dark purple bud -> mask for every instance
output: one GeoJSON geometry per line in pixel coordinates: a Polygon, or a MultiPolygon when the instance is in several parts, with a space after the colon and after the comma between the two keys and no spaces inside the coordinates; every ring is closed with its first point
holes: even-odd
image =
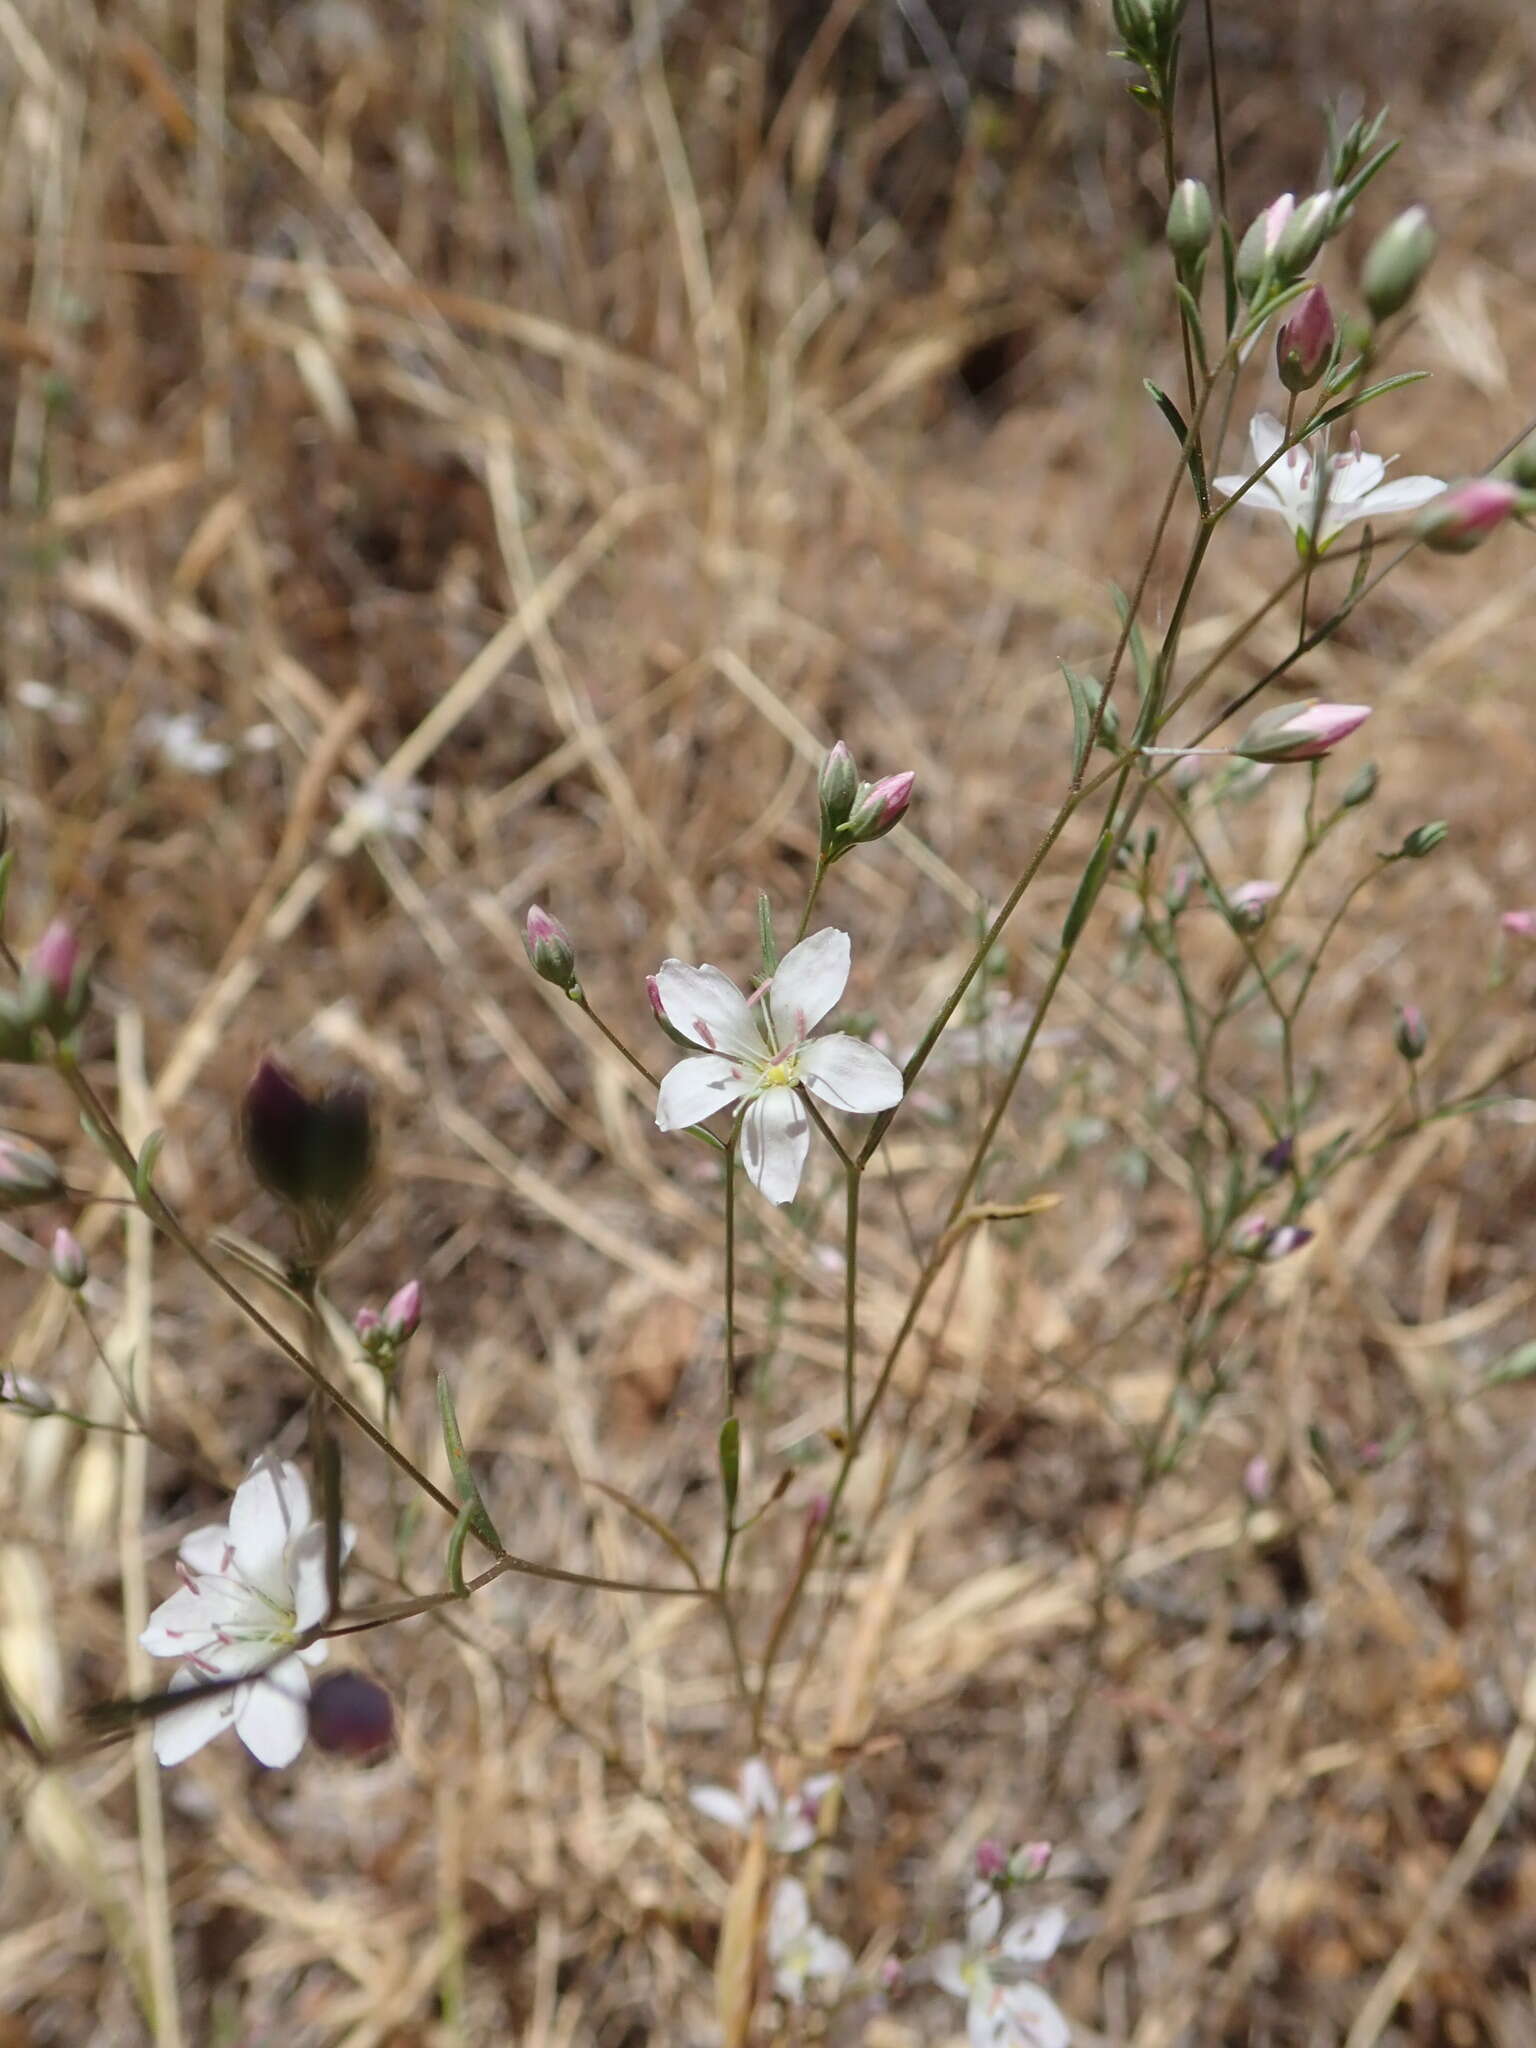
{"type": "Polygon", "coordinates": [[[1259,1163],[1261,1170],[1270,1178],[1280,1178],[1291,1171],[1295,1155],[1295,1138],[1288,1135],[1279,1139],[1262,1154],[1259,1163]]]}
{"type": "Polygon", "coordinates": [[[326,1753],[360,1761],[379,1757],[394,1744],[394,1715],[390,1696],[379,1684],[358,1671],[344,1670],[323,1677],[315,1687],[309,1703],[309,1733],[316,1746],[326,1753]]]}
{"type": "Polygon", "coordinates": [[[369,1093],[358,1083],[343,1084],[311,1098],[274,1058],[264,1056],[246,1090],[241,1110],[241,1137],[247,1161],[260,1185],[292,1209],[316,1244],[328,1249],[368,1189],[375,1161],[376,1139],[369,1093]]]}
{"type": "Polygon", "coordinates": [[[1275,1227],[1264,1246],[1262,1255],[1266,1263],[1275,1262],[1303,1248],[1312,1241],[1315,1234],[1310,1228],[1292,1224],[1275,1227]]]}
{"type": "Polygon", "coordinates": [[[1416,1005],[1409,1004],[1399,1007],[1395,1036],[1395,1044],[1401,1056],[1410,1063],[1417,1062],[1426,1050],[1428,1039],[1427,1025],[1422,1010],[1416,1005]]]}

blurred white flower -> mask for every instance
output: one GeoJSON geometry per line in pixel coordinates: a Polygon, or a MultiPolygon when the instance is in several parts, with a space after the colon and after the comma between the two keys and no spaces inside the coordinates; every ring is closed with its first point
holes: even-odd
{"type": "Polygon", "coordinates": [[[772,1901],[767,1932],[767,1950],[777,1995],[796,2005],[805,2003],[809,1984],[821,1983],[829,1996],[834,1996],[851,1968],[852,1958],[848,1948],[813,1921],[804,1887],[793,1878],[784,1878],[777,1884],[772,1901]]]}
{"type": "Polygon", "coordinates": [[[788,1203],[796,1194],[809,1145],[809,1120],[798,1090],[803,1086],[832,1108],[864,1115],[893,1107],[902,1098],[902,1075],[890,1059],[866,1042],[839,1032],[811,1041],[810,1031],[840,1000],[849,975],[850,943],[846,933],[827,928],[798,943],[784,957],[774,975],[748,1001],[720,969],[667,959],[656,974],[656,997],[666,1021],[689,1042],[707,1049],[676,1064],[662,1080],[657,1107],[657,1126],[665,1132],[693,1127],[720,1109],[744,1100],[740,1148],[747,1178],[774,1203],[788,1203]]]}
{"type": "MultiPolygon", "coordinates": [[[[185,1660],[171,1682],[172,1691],[195,1688],[204,1680],[250,1677],[162,1713],[154,1722],[154,1752],[165,1766],[182,1761],[231,1725],[256,1761],[273,1768],[291,1763],[301,1751],[307,1731],[308,1670],[326,1660],[327,1646],[322,1640],[285,1657],[283,1649],[324,1618],[327,1603],[324,1526],[312,1519],[307,1485],[297,1466],[263,1452],[232,1498],[228,1523],[195,1530],[182,1543],[177,1561],[183,1588],[157,1607],[138,1640],[151,1655],[185,1660]]],[[[349,1553],[354,1532],[342,1525],[342,1555],[349,1553]]]]}
{"type": "MultiPolygon", "coordinates": [[[[1301,552],[1314,545],[1320,554],[1351,522],[1414,511],[1444,490],[1442,479],[1421,475],[1386,479],[1389,462],[1397,460],[1363,452],[1356,435],[1347,449],[1329,454],[1325,437],[1313,436],[1287,451],[1244,495],[1243,504],[1279,514],[1291,529],[1301,552]]],[[[1284,429],[1273,415],[1261,411],[1251,420],[1250,440],[1255,470],[1270,460],[1285,441],[1284,429]]],[[[1214,486],[1230,499],[1249,481],[1242,473],[1216,477],[1214,486]]]]}
{"type": "Polygon", "coordinates": [[[927,1957],[927,1971],[940,1987],[966,2003],[968,2038],[973,2048],[1070,2048],[1070,2028],[1054,2002],[1039,1986],[1021,1980],[1027,1968],[1047,1960],[1056,1952],[1066,1925],[1066,1914],[1057,1906],[1030,1912],[1002,1928],[1003,1904],[1001,1894],[989,1884],[977,1884],[969,1896],[965,1942],[943,1944],[927,1957]]]}
{"type": "Polygon", "coordinates": [[[414,839],[419,835],[428,800],[425,788],[417,782],[400,782],[380,777],[354,792],[348,785],[337,784],[336,795],[349,823],[364,836],[381,836],[414,839]]]}
{"type": "Polygon", "coordinates": [[[153,747],[167,766],[201,777],[213,776],[226,768],[232,756],[231,747],[205,737],[203,720],[195,712],[172,714],[150,713],[140,720],[139,735],[153,747]]]}
{"type": "Polygon", "coordinates": [[[49,717],[59,724],[77,724],[83,722],[87,714],[84,701],[74,694],[61,691],[41,679],[25,678],[17,682],[14,689],[14,698],[16,703],[43,716],[49,717]]]}
{"type": "Polygon", "coordinates": [[[750,1834],[757,1816],[765,1819],[768,1843],[779,1853],[790,1855],[810,1846],[815,1841],[820,1805],[839,1780],[834,1772],[812,1776],[787,1800],[782,1799],[768,1765],[760,1758],[749,1759],[741,1769],[737,1793],[716,1785],[699,1786],[689,1793],[691,1803],[702,1813],[741,1834],[750,1834]]]}

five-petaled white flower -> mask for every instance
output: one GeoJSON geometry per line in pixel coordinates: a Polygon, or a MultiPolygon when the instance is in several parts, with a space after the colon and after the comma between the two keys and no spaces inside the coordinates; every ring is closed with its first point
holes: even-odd
{"type": "Polygon", "coordinates": [[[850,941],[842,930],[823,929],[793,947],[749,1001],[719,968],[667,959],[656,974],[656,998],[669,1025],[704,1052],[682,1060],[662,1079],[655,1120],[665,1132],[695,1126],[718,1110],[742,1100],[741,1154],[748,1179],[775,1204],[788,1203],[796,1194],[809,1144],[809,1120],[798,1090],[805,1087],[822,1102],[839,1110],[868,1115],[894,1106],[903,1096],[902,1075],[890,1059],[863,1040],[838,1032],[812,1041],[810,1032],[841,998],[850,970],[850,941]]]}
{"type": "Polygon", "coordinates": [[[966,2002],[968,2038],[972,2048],[1070,2048],[1070,2027],[1052,1999],[1037,1985],[1022,1980],[1024,1970],[1054,1955],[1066,1926],[1066,1914],[1057,1906],[1029,1913],[1002,1929],[1003,1902],[1000,1893],[990,1885],[978,1884],[969,1896],[965,1942],[943,1944],[928,1956],[928,1972],[940,1987],[966,2002]]]}
{"type": "Polygon", "coordinates": [[[777,1995],[796,2005],[804,2004],[810,1982],[821,1983],[829,1997],[834,1997],[853,1964],[851,1955],[844,1943],[829,1935],[812,1919],[805,1889],[796,1879],[781,1878],[772,1897],[767,1933],[767,1949],[777,1995]]]}
{"type": "MultiPolygon", "coordinates": [[[[1280,514],[1294,533],[1299,553],[1322,552],[1351,522],[1410,512],[1444,491],[1443,481],[1423,474],[1387,479],[1388,462],[1397,460],[1363,452],[1355,435],[1347,449],[1329,454],[1325,437],[1313,436],[1286,451],[1244,495],[1242,504],[1280,514]]],[[[1255,470],[1271,460],[1286,439],[1281,423],[1271,414],[1261,411],[1251,421],[1250,438],[1255,470]]],[[[1214,486],[1230,499],[1249,481],[1242,474],[1217,477],[1214,486]]]]}
{"type": "MultiPolygon", "coordinates": [[[[171,1682],[171,1691],[194,1688],[207,1680],[249,1677],[162,1713],[154,1722],[154,1752],[165,1766],[183,1761],[231,1724],[256,1761],[275,1769],[293,1762],[303,1746],[307,1731],[308,1671],[327,1657],[323,1640],[284,1656],[284,1648],[326,1616],[325,1527],[312,1519],[307,1484],[296,1466],[268,1452],[258,1457],[232,1498],[228,1523],[195,1530],[182,1542],[177,1560],[183,1588],[157,1607],[138,1640],[151,1655],[186,1660],[171,1682]]],[[[342,1525],[342,1555],[350,1550],[354,1532],[342,1525]]]]}
{"type": "Polygon", "coordinates": [[[768,1843],[779,1853],[791,1856],[815,1842],[821,1803],[838,1782],[835,1772],[810,1776],[787,1800],[782,1798],[768,1766],[760,1757],[747,1760],[740,1773],[737,1793],[716,1785],[699,1786],[689,1793],[690,1801],[700,1812],[741,1834],[749,1835],[758,1816],[765,1820],[768,1843]]]}

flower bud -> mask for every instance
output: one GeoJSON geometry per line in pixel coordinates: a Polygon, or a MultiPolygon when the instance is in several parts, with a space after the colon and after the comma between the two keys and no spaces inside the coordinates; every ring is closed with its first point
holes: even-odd
{"type": "Polygon", "coordinates": [[[88,1269],[85,1254],[78,1241],[68,1229],[61,1227],[55,1232],[52,1242],[50,1258],[50,1270],[55,1280],[63,1287],[72,1292],[79,1291],[85,1284],[88,1269]]]}
{"type": "Polygon", "coordinates": [[[20,1137],[4,1132],[0,1137],[0,1210],[21,1207],[55,1198],[63,1192],[63,1178],[53,1158],[39,1147],[20,1137]]]}
{"type": "Polygon", "coordinates": [[[1244,1466],[1242,1481],[1244,1493],[1251,1505],[1260,1505],[1268,1498],[1272,1488],[1272,1472],[1269,1460],[1261,1454],[1255,1454],[1244,1466]]]}
{"type": "Polygon", "coordinates": [[[1264,880],[1252,880],[1227,893],[1227,906],[1229,921],[1237,931],[1250,932],[1260,929],[1267,921],[1270,905],[1279,893],[1279,885],[1264,880]]]}
{"type": "Polygon", "coordinates": [[[369,1095],[359,1083],[343,1084],[311,1098],[273,1057],[264,1056],[245,1092],[241,1113],[241,1138],[246,1160],[259,1184],[288,1207],[300,1225],[309,1255],[322,1256],[333,1248],[345,1222],[366,1195],[375,1164],[376,1138],[369,1095]]]}
{"type": "Polygon", "coordinates": [[[1379,772],[1375,763],[1369,762],[1359,771],[1347,786],[1340,800],[1341,808],[1352,809],[1367,803],[1375,795],[1379,781],[1379,772]]]}
{"type": "Polygon", "coordinates": [[[1506,476],[1524,490],[1536,490],[1536,431],[1525,437],[1498,466],[1498,474],[1506,476]]]}
{"type": "Polygon", "coordinates": [[[1037,1840],[1019,1845],[1009,1860],[1008,1873],[1011,1880],[1017,1884],[1034,1882],[1043,1877],[1048,1869],[1054,1853],[1054,1844],[1043,1840],[1037,1840]]]}
{"type": "Polygon", "coordinates": [[[23,1019],[26,1024],[41,1024],[61,1035],[71,1029],[83,1014],[88,998],[88,985],[77,938],[69,924],[61,919],[54,919],[35,946],[23,971],[20,994],[23,1019]]]}
{"type": "Polygon", "coordinates": [[[43,1383],[29,1376],[7,1370],[0,1372],[0,1406],[14,1406],[41,1415],[51,1414],[56,1408],[56,1401],[43,1383]]]}
{"type": "Polygon", "coordinates": [[[1418,827],[1406,835],[1399,850],[1400,858],[1421,859],[1433,852],[1447,836],[1448,826],[1444,820],[1437,820],[1418,827]]]}
{"type": "Polygon", "coordinates": [[[401,1346],[414,1334],[419,1325],[422,1307],[422,1291],[419,1281],[412,1279],[401,1287],[391,1296],[384,1309],[381,1324],[382,1333],[391,1346],[401,1346]]]}
{"type": "Polygon", "coordinates": [[[382,1319],[376,1310],[365,1306],[357,1311],[352,1325],[366,1353],[372,1356],[382,1345],[382,1319]]]}
{"type": "Polygon", "coordinates": [[[568,933],[562,924],[535,903],[528,910],[525,927],[525,943],[531,963],[539,977],[569,995],[579,992],[573,944],[568,933]]]}
{"type": "Polygon", "coordinates": [[[1197,179],[1187,178],[1180,181],[1175,188],[1167,214],[1166,237],[1168,245],[1181,268],[1187,268],[1199,262],[1208,248],[1213,226],[1213,210],[1207,187],[1197,179]]]}
{"type": "Polygon", "coordinates": [[[1416,1004],[1399,1006],[1394,1040],[1397,1050],[1406,1062],[1415,1063],[1422,1057],[1428,1042],[1428,1029],[1422,1012],[1416,1004]]]}
{"type": "Polygon", "coordinates": [[[1303,1248],[1312,1241],[1315,1234],[1311,1229],[1292,1224],[1277,1226],[1270,1234],[1261,1252],[1265,1263],[1275,1262],[1303,1248]]]}
{"type": "Polygon", "coordinates": [[[1502,914],[1500,921],[1501,928],[1505,933],[1518,938],[1527,939],[1536,938],[1536,910],[1513,910],[1502,914]]]}
{"type": "Polygon", "coordinates": [[[1293,1136],[1287,1135],[1278,1139],[1261,1154],[1258,1164],[1262,1172],[1271,1179],[1279,1179],[1291,1171],[1295,1157],[1295,1140],[1293,1136]]]}
{"type": "Polygon", "coordinates": [[[1354,731],[1371,715],[1369,706],[1337,704],[1314,700],[1304,704],[1281,707],[1259,717],[1233,751],[1248,760],[1270,763],[1291,763],[1319,758],[1354,731]]]}
{"type": "Polygon", "coordinates": [[[859,787],[856,765],[846,744],[840,739],[829,752],[820,773],[818,785],[824,844],[829,843],[832,834],[845,824],[853,807],[859,787]]]}
{"type": "Polygon", "coordinates": [[[914,771],[904,771],[883,778],[872,785],[861,785],[848,818],[838,833],[838,838],[849,846],[868,843],[885,835],[898,823],[908,808],[915,780],[914,771]]]}
{"type": "Polygon", "coordinates": [[[1434,551],[1458,554],[1471,553],[1519,508],[1524,494],[1512,483],[1490,475],[1455,483],[1419,513],[1414,530],[1434,551]]]}
{"type": "Polygon", "coordinates": [[[978,1879],[990,1884],[1006,1870],[1008,1861],[1007,1853],[999,1842],[992,1838],[986,1838],[976,1846],[974,1857],[975,1874],[978,1879]]]}
{"type": "Polygon", "coordinates": [[[1169,918],[1176,918],[1187,906],[1193,889],[1194,871],[1192,863],[1182,862],[1175,865],[1169,877],[1164,893],[1164,904],[1169,918]]]}
{"type": "Polygon", "coordinates": [[[1275,241],[1274,258],[1277,277],[1286,282],[1296,279],[1309,267],[1324,243],[1332,220],[1336,196],[1330,189],[1310,196],[1293,210],[1275,241]]]}
{"type": "Polygon", "coordinates": [[[1237,1256],[1250,1259],[1258,1259],[1262,1257],[1273,1233],[1270,1223],[1262,1216],[1252,1216],[1241,1221],[1233,1227],[1229,1240],[1229,1247],[1237,1256]]]}
{"type": "Polygon", "coordinates": [[[661,999],[657,977],[653,974],[645,976],[645,983],[648,1000],[658,1027],[673,1044],[686,1049],[690,1053],[697,1053],[698,1047],[673,1025],[667,1016],[661,999]]]}
{"type": "Polygon", "coordinates": [[[315,1686],[308,1705],[309,1734],[321,1751],[353,1760],[364,1760],[381,1756],[394,1742],[394,1714],[389,1694],[378,1683],[359,1672],[345,1669],[325,1676],[315,1686]]]}
{"type": "Polygon", "coordinates": [[[1395,219],[1378,237],[1367,256],[1362,274],[1362,296],[1373,320],[1379,323],[1402,309],[1412,297],[1433,259],[1438,240],[1423,206],[1413,206],[1395,219]]]}
{"type": "Polygon", "coordinates": [[[1267,276],[1272,276],[1278,243],[1295,210],[1294,195],[1286,193],[1281,195],[1255,219],[1239,245],[1235,263],[1236,280],[1244,298],[1250,300],[1256,295],[1267,276]]]}
{"type": "Polygon", "coordinates": [[[1305,392],[1318,382],[1331,360],[1337,337],[1336,323],[1325,289],[1316,283],[1308,288],[1279,328],[1276,343],[1277,367],[1282,384],[1292,393],[1305,392]]]}

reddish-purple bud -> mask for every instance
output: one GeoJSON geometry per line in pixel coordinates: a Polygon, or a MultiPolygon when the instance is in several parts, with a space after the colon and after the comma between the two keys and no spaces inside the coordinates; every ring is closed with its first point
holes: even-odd
{"type": "Polygon", "coordinates": [[[48,927],[32,952],[28,965],[33,976],[50,990],[60,1003],[67,1003],[71,995],[80,961],[79,944],[71,927],[61,919],[56,919],[48,927]]]}
{"type": "Polygon", "coordinates": [[[1360,727],[1371,714],[1369,706],[1314,701],[1278,708],[1258,718],[1233,750],[1241,758],[1271,764],[1300,762],[1320,758],[1360,727]]]}
{"type": "Polygon", "coordinates": [[[394,1742],[394,1713],[389,1695],[379,1684],[359,1672],[347,1670],[325,1676],[315,1687],[309,1702],[309,1733],[319,1750],[356,1761],[380,1757],[394,1742]]]}
{"type": "Polygon", "coordinates": [[[382,1328],[382,1321],[378,1312],[370,1307],[363,1307],[356,1312],[353,1325],[354,1330],[366,1350],[371,1351],[377,1348],[382,1328]]]}
{"type": "Polygon", "coordinates": [[[1263,1256],[1273,1234],[1273,1228],[1266,1219],[1260,1216],[1250,1216],[1234,1226],[1229,1241],[1231,1250],[1240,1257],[1256,1259],[1263,1256]]]}
{"type": "Polygon", "coordinates": [[[1302,1249],[1313,1240],[1315,1233],[1309,1229],[1295,1224],[1286,1224],[1277,1227],[1271,1232],[1263,1248],[1262,1256],[1267,1263],[1278,1261],[1302,1249]]]}
{"type": "Polygon", "coordinates": [[[1470,553],[1480,545],[1520,507],[1526,496],[1514,484],[1496,477],[1484,476],[1455,483],[1423,509],[1414,525],[1417,533],[1431,550],[1456,554],[1470,553]]]}
{"type": "Polygon", "coordinates": [[[422,1308],[422,1291],[419,1281],[412,1279],[401,1287],[391,1296],[384,1309],[382,1321],[382,1333],[393,1346],[403,1344],[414,1334],[419,1325],[422,1308]]]}
{"type": "Polygon", "coordinates": [[[1008,1855],[1002,1845],[993,1838],[986,1838],[977,1845],[975,1852],[975,1872],[978,1879],[991,1883],[1004,1873],[1008,1864],[1008,1855]]]}
{"type": "Polygon", "coordinates": [[[1282,383],[1289,392],[1301,393],[1316,385],[1329,364],[1337,339],[1337,326],[1325,289],[1315,283],[1304,293],[1278,331],[1276,345],[1277,366],[1282,383]]]}
{"type": "Polygon", "coordinates": [[[343,1084],[311,1098],[274,1058],[263,1057],[241,1101],[241,1139],[247,1162],[260,1185],[288,1206],[302,1224],[309,1249],[318,1254],[333,1246],[346,1219],[366,1194],[375,1162],[376,1138],[369,1095],[359,1083],[343,1084]]]}
{"type": "Polygon", "coordinates": [[[83,1249],[73,1234],[66,1228],[60,1227],[53,1236],[50,1257],[50,1270],[55,1280],[68,1291],[75,1292],[84,1286],[87,1276],[87,1262],[83,1249]]]}
{"type": "Polygon", "coordinates": [[[525,945],[535,972],[544,980],[569,995],[579,992],[573,943],[564,926],[536,903],[528,910],[525,926],[525,945]]]}
{"type": "Polygon", "coordinates": [[[1428,1041],[1428,1028],[1422,1011],[1417,1005],[1409,1004],[1399,1007],[1395,1035],[1395,1044],[1401,1056],[1410,1063],[1418,1062],[1426,1049],[1428,1041]]]}
{"type": "Polygon", "coordinates": [[[1536,910],[1513,910],[1502,914],[1500,921],[1501,929],[1511,936],[1526,939],[1536,938],[1536,910]]]}

